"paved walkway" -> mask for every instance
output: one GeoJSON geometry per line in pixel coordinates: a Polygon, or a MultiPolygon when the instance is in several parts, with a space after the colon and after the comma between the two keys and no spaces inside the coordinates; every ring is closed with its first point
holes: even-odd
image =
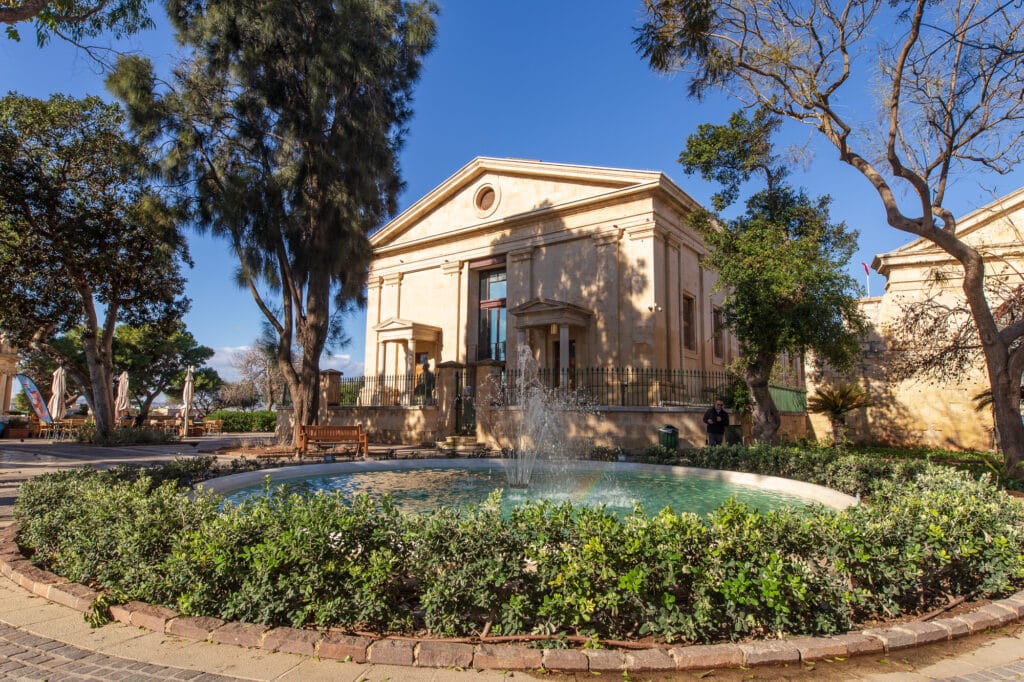
{"type": "MultiPolygon", "coordinates": [[[[0,679],[56,680],[194,680],[213,682],[223,680],[323,680],[436,682],[470,680],[487,682],[506,679],[593,680],[594,674],[564,675],[517,672],[414,668],[341,662],[194,641],[114,623],[93,630],[83,621],[81,613],[47,601],[0,576],[0,679]]],[[[669,674],[635,673],[628,679],[658,682],[673,680],[872,680],[882,682],[923,682],[929,680],[1024,680],[1024,627],[1018,625],[1003,631],[910,650],[898,651],[885,658],[864,657],[783,668],[760,668],[669,674]]],[[[204,437],[181,445],[104,448],[64,443],[0,441],[0,526],[10,524],[11,508],[21,482],[40,473],[83,466],[109,467],[121,464],[149,464],[240,444],[236,437],[204,437]]],[[[627,679],[619,674],[608,673],[606,679],[627,679]]]]}

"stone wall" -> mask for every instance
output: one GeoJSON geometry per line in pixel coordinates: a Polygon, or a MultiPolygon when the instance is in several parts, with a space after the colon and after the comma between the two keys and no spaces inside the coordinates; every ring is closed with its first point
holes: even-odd
{"type": "MultiPolygon", "coordinates": [[[[679,429],[680,448],[699,447],[705,443],[705,431],[701,419],[706,407],[660,407],[638,408],[608,407],[588,413],[569,413],[566,417],[566,440],[569,447],[585,451],[592,447],[622,448],[631,451],[639,451],[658,442],[658,429],[666,425],[679,429]]],[[[452,433],[443,426],[443,410],[436,407],[335,407],[331,406],[320,423],[340,425],[362,425],[369,435],[370,442],[379,444],[430,445],[452,433]]],[[[808,432],[806,415],[785,413],[782,417],[781,436],[786,439],[806,438],[808,432]]],[[[496,421],[478,412],[477,440],[489,447],[500,448],[501,444],[485,425],[496,421]]],[[[283,408],[278,411],[278,433],[290,433],[292,414],[291,409],[283,408]]],[[[503,408],[500,419],[513,421],[519,418],[519,410],[503,408]]],[[[743,426],[745,442],[751,442],[750,425],[746,422],[743,426]]]]}

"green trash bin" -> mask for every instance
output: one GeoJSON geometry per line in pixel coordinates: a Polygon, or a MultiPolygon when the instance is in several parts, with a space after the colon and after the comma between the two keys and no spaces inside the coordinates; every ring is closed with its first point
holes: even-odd
{"type": "Polygon", "coordinates": [[[670,425],[666,425],[658,429],[658,441],[660,446],[673,450],[678,449],[679,442],[678,429],[675,427],[670,425]]]}
{"type": "Polygon", "coordinates": [[[729,425],[726,427],[725,438],[725,443],[728,445],[738,445],[742,444],[742,425],[729,425]]]}

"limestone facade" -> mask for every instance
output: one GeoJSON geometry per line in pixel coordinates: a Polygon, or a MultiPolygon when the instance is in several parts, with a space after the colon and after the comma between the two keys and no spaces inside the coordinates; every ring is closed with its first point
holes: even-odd
{"type": "MultiPolygon", "coordinates": [[[[972,398],[989,386],[980,352],[974,366],[956,380],[939,380],[923,376],[894,382],[888,377],[890,326],[915,302],[929,300],[954,305],[963,301],[961,268],[955,260],[929,241],[919,239],[873,259],[872,268],[887,279],[883,296],[863,299],[860,304],[874,330],[866,343],[864,356],[852,379],[863,384],[875,404],[848,418],[853,440],[962,449],[988,450],[994,447],[993,417],[990,411],[976,412],[972,398]]],[[[969,214],[958,221],[958,236],[984,253],[987,277],[991,284],[1012,288],[1024,283],[1024,189],[1020,189],[969,214]]],[[[810,415],[812,432],[823,439],[829,432],[827,419],[819,415],[810,415]]],[[[815,388],[808,372],[808,392],[812,394],[815,388]]],[[[993,308],[1000,304],[993,293],[989,301],[993,308]]]]}
{"type": "Polygon", "coordinates": [[[465,364],[494,359],[515,368],[520,352],[529,352],[541,368],[634,367],[669,369],[723,370],[736,353],[736,343],[720,324],[721,293],[714,292],[715,274],[702,266],[707,247],[686,221],[698,204],[662,173],[548,163],[515,159],[476,158],[370,237],[375,254],[369,272],[365,375],[411,374],[426,362],[433,369],[445,361],[465,364]]]}

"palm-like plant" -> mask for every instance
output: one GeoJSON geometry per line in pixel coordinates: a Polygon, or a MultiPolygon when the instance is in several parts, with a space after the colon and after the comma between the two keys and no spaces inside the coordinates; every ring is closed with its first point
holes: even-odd
{"type": "Polygon", "coordinates": [[[834,388],[830,387],[817,389],[814,395],[808,399],[807,409],[811,412],[824,414],[829,418],[832,429],[833,444],[841,449],[845,441],[845,415],[854,410],[869,406],[870,402],[868,394],[859,386],[855,384],[845,384],[834,388]]]}

